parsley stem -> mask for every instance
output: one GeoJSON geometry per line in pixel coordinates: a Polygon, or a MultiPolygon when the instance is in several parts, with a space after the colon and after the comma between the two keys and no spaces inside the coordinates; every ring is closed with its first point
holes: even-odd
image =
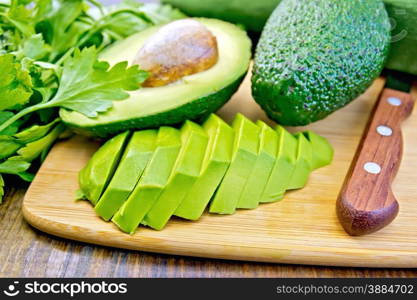
{"type": "Polygon", "coordinates": [[[2,131],[27,114],[46,108],[51,107],[50,103],[39,103],[39,104],[31,106],[28,107],[20,111],[12,117],[10,118],[2,124],[0,126],[0,132],[2,131]]]}

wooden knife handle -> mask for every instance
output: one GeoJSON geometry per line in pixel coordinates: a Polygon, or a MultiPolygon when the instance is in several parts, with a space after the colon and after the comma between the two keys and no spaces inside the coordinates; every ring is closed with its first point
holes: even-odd
{"type": "Polygon", "coordinates": [[[346,232],[352,235],[363,235],[377,231],[391,223],[398,213],[399,205],[392,191],[392,183],[399,168],[402,156],[403,145],[401,127],[402,122],[410,115],[413,109],[414,102],[411,95],[391,89],[384,89],[375,106],[352,163],[337,201],[337,213],[340,221],[346,232]]]}

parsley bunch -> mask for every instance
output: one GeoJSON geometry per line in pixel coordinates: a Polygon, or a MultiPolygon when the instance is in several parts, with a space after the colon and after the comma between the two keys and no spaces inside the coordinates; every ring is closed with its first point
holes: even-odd
{"type": "Polygon", "coordinates": [[[4,192],[4,174],[16,175],[27,181],[31,181],[37,165],[32,163],[42,161],[55,140],[66,132],[65,126],[61,123],[57,113],[60,108],[76,111],[90,117],[94,117],[112,107],[112,101],[122,100],[128,97],[127,91],[136,90],[147,77],[147,73],[139,69],[137,65],[129,67],[127,62],[122,62],[110,67],[108,63],[98,60],[99,52],[116,41],[152,26],[184,17],[183,14],[169,6],[156,4],[142,4],[136,1],[128,0],[114,6],[104,7],[94,0],[14,0],[0,2],[0,203],[4,192]]]}

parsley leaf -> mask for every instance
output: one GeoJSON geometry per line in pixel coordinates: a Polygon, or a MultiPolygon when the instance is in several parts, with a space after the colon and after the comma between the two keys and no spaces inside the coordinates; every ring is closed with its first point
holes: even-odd
{"type": "Polygon", "coordinates": [[[14,154],[17,150],[21,148],[23,144],[12,137],[5,135],[0,135],[0,148],[1,150],[0,155],[0,159],[3,159],[8,157],[14,154]]]}
{"type": "Polygon", "coordinates": [[[11,1],[10,9],[6,15],[6,13],[2,14],[5,19],[12,24],[19,30],[22,35],[28,37],[34,34],[35,32],[33,25],[32,11],[23,4],[20,4],[19,1],[11,1]]]}
{"type": "Polygon", "coordinates": [[[49,133],[43,137],[35,141],[28,143],[16,152],[26,161],[30,162],[37,158],[45,149],[49,149],[50,147],[63,131],[64,131],[65,127],[63,124],[59,124],[49,133]]]}
{"type": "Polygon", "coordinates": [[[30,167],[30,163],[26,161],[22,158],[18,156],[14,156],[1,163],[0,164],[0,173],[7,174],[14,174],[16,175],[22,172],[24,172],[30,167]]]}
{"type": "Polygon", "coordinates": [[[32,85],[31,78],[29,74],[26,70],[23,70],[20,63],[16,62],[14,56],[11,54],[7,54],[3,55],[0,55],[0,65],[2,69],[0,73],[0,110],[10,109],[23,104],[27,103],[29,99],[32,94],[32,85]]]}
{"type": "Polygon", "coordinates": [[[74,0],[70,1],[66,0],[58,0],[59,5],[53,5],[44,9],[44,14],[47,13],[47,17],[36,27],[41,28],[46,40],[51,46],[51,53],[49,61],[54,61],[69,49],[75,45],[83,34],[90,29],[91,25],[78,19],[82,15],[87,7],[83,0],[74,0]]]}
{"type": "Polygon", "coordinates": [[[30,37],[24,42],[23,47],[21,51],[21,54],[25,57],[26,57],[37,60],[44,58],[50,51],[50,46],[45,43],[41,34],[35,34],[30,37]]]}
{"type": "Polygon", "coordinates": [[[169,5],[162,5],[155,3],[150,3],[144,5],[139,8],[139,11],[143,12],[152,22],[155,25],[163,24],[175,20],[180,19],[188,17],[177,9],[169,5]]]}
{"type": "Polygon", "coordinates": [[[18,139],[19,142],[24,143],[29,143],[37,140],[43,137],[48,134],[52,127],[57,124],[60,120],[59,118],[58,118],[48,124],[44,125],[34,125],[14,135],[14,137],[18,139]]]}
{"type": "Polygon", "coordinates": [[[137,65],[128,67],[126,62],[119,63],[109,69],[109,65],[104,62],[97,62],[97,51],[93,47],[82,50],[75,50],[74,55],[65,62],[58,90],[54,98],[48,102],[48,107],[57,106],[62,107],[79,112],[89,117],[95,117],[98,113],[107,111],[112,105],[112,101],[126,99],[128,94],[125,90],[131,91],[140,88],[140,84],[148,77],[147,72],[140,70],[137,65]]]}
{"type": "MultiPolygon", "coordinates": [[[[20,123],[19,122],[15,122],[10,126],[1,131],[0,130],[0,135],[12,135],[18,132],[20,123]]],[[[0,111],[0,124],[4,123],[5,121],[14,116],[15,115],[11,112],[7,111],[0,111]]]]}

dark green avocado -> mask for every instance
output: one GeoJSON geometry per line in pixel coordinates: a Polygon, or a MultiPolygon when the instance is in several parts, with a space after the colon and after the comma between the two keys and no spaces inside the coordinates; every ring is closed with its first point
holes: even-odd
{"type": "MultiPolygon", "coordinates": [[[[210,68],[201,72],[186,76],[177,81],[167,85],[158,87],[145,87],[129,93],[129,99],[113,102],[113,107],[108,111],[94,118],[89,118],[79,113],[62,109],[60,115],[63,121],[78,132],[83,134],[104,137],[131,129],[140,129],[153,128],[166,125],[176,125],[188,120],[200,120],[219,109],[236,92],[248,69],[251,56],[251,42],[245,31],[233,24],[218,20],[212,19],[197,18],[196,20],[203,24],[217,39],[219,55],[218,61],[210,68]]],[[[148,39],[159,30],[160,26],[155,26],[130,37],[112,46],[101,55],[102,60],[108,61],[111,65],[125,60],[132,62],[137,52],[148,39]]]]}
{"type": "Polygon", "coordinates": [[[308,124],[324,118],[336,110],[344,106],[365,91],[382,70],[389,50],[390,36],[390,22],[382,1],[378,0],[352,0],[348,1],[316,0],[305,1],[299,0],[284,0],[274,11],[266,24],[256,51],[252,82],[252,92],[255,99],[272,119],[282,124],[295,126],[308,124]]]}
{"type": "Polygon", "coordinates": [[[392,36],[391,50],[386,64],[386,68],[409,73],[417,75],[417,0],[384,0],[385,5],[393,25],[392,36]]]}
{"type": "Polygon", "coordinates": [[[256,32],[261,32],[264,25],[271,13],[281,0],[162,0],[163,3],[171,4],[190,16],[201,17],[216,18],[235,23],[244,25],[246,29],[256,32]]]}

